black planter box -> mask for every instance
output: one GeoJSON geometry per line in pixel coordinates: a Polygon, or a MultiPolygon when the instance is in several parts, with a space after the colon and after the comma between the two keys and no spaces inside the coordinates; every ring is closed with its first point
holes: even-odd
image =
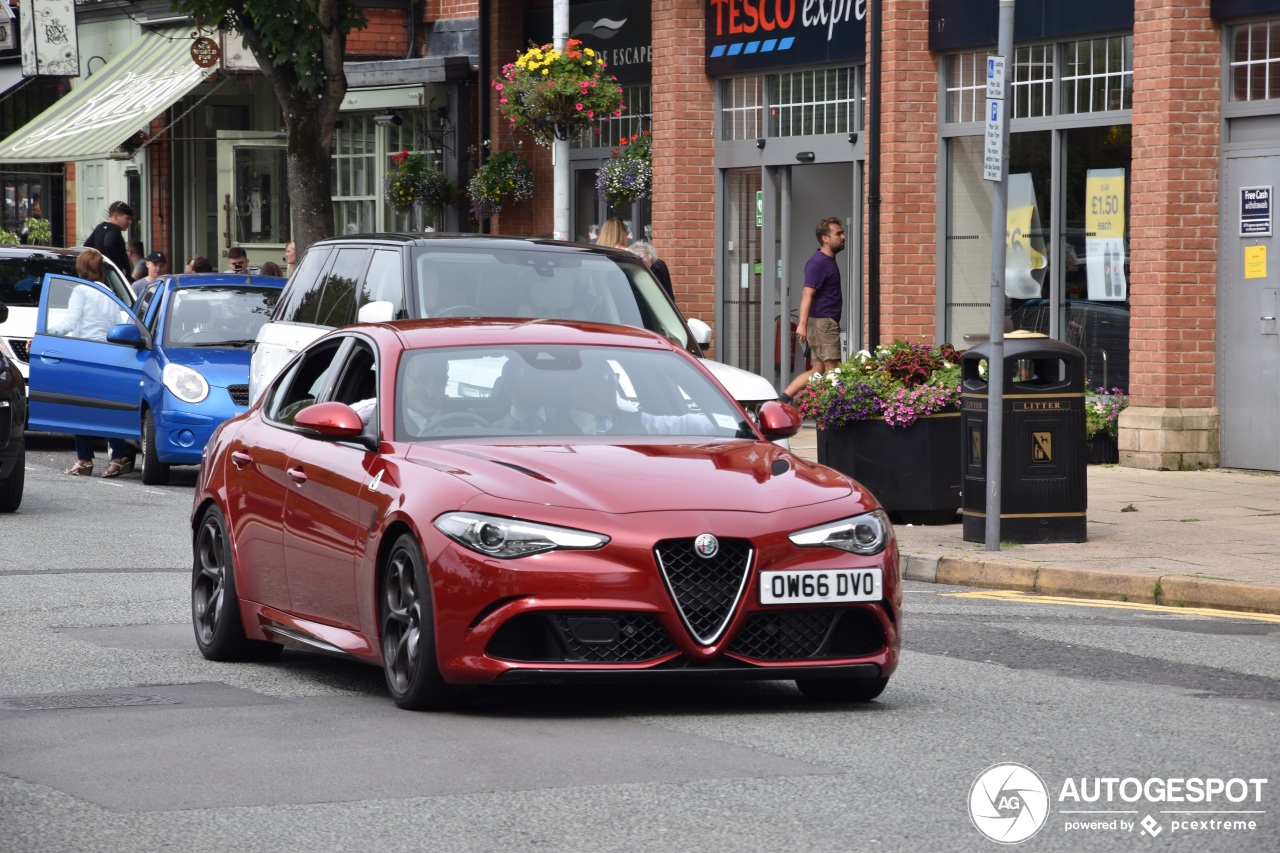
{"type": "Polygon", "coordinates": [[[856,479],[899,521],[916,524],[944,524],[954,522],[962,501],[963,469],[960,416],[957,412],[923,417],[909,427],[890,427],[882,420],[861,421],[831,429],[819,429],[817,435],[818,461],[856,479]]]}
{"type": "Polygon", "coordinates": [[[1118,439],[1105,432],[1097,432],[1094,437],[1086,440],[1085,447],[1085,460],[1087,464],[1115,464],[1119,463],[1118,439]]]}

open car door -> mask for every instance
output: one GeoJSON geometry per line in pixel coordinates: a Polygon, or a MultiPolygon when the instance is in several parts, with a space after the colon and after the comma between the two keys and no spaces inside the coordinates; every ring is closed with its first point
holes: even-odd
{"type": "Polygon", "coordinates": [[[30,429],[59,433],[140,440],[141,370],[151,351],[151,335],[129,308],[109,287],[68,276],[46,274],[42,284],[36,328],[30,351],[30,429]]]}

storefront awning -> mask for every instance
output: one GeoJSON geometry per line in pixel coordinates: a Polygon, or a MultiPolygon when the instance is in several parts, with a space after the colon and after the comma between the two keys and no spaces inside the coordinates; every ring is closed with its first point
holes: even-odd
{"type": "Polygon", "coordinates": [[[190,40],[186,38],[171,39],[158,33],[145,33],[141,39],[18,131],[0,142],[0,162],[35,162],[70,161],[105,157],[203,80],[211,71],[195,64],[190,55],[190,40]]]}

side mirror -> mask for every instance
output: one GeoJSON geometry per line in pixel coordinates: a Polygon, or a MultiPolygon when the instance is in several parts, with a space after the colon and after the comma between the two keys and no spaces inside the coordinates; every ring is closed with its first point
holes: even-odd
{"type": "Polygon", "coordinates": [[[394,319],[395,309],[393,303],[386,301],[374,301],[364,304],[358,309],[357,322],[364,323],[374,323],[387,322],[394,319]]]}
{"type": "Polygon", "coordinates": [[[791,437],[798,433],[802,425],[802,418],[799,412],[794,406],[774,400],[764,402],[758,409],[758,424],[766,439],[773,440],[791,437]]]}
{"type": "Polygon", "coordinates": [[[125,323],[113,326],[108,332],[107,339],[109,343],[126,345],[139,349],[147,348],[148,343],[145,339],[141,330],[134,323],[125,323]]]}
{"type": "Polygon", "coordinates": [[[354,440],[363,436],[365,427],[359,415],[348,405],[337,402],[327,402],[307,407],[298,412],[293,421],[295,426],[308,431],[321,438],[354,440]]]}
{"type": "Polygon", "coordinates": [[[693,334],[695,341],[702,347],[706,347],[710,345],[712,333],[710,326],[704,322],[696,318],[692,318],[687,320],[688,327],[693,334]]]}

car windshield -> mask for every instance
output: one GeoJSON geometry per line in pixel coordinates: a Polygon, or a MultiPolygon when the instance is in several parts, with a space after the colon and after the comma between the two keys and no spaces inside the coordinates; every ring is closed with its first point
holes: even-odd
{"type": "Polygon", "coordinates": [[[611,436],[665,435],[705,438],[756,438],[737,405],[696,367],[672,351],[606,347],[526,346],[426,349],[407,352],[401,360],[397,379],[396,438],[403,441],[474,437],[606,435],[611,436]]]}
{"type": "Polygon", "coordinates": [[[39,302],[40,287],[46,273],[72,277],[76,276],[75,257],[40,254],[27,257],[0,257],[0,302],[12,306],[36,306],[39,302]]]}
{"type": "Polygon", "coordinates": [[[656,332],[683,349],[691,349],[690,337],[684,321],[667,298],[658,281],[638,258],[630,260],[586,251],[473,247],[443,249],[431,247],[417,250],[413,264],[413,286],[421,317],[475,316],[492,317],[522,317],[579,320],[634,326],[656,332]]]}
{"type": "Polygon", "coordinates": [[[175,289],[169,300],[164,335],[164,345],[178,347],[211,346],[252,346],[260,327],[268,321],[281,292],[278,287],[224,286],[175,289]]]}

